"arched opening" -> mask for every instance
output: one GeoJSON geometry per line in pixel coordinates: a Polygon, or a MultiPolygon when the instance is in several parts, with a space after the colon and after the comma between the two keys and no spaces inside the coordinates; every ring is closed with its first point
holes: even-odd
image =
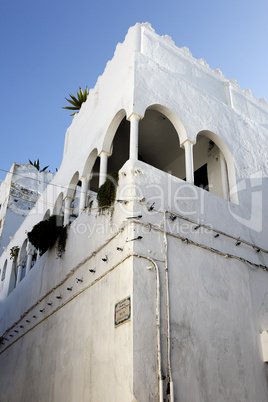
{"type": "Polygon", "coordinates": [[[62,216],[63,212],[63,193],[61,192],[58,196],[54,205],[53,211],[53,215],[55,215],[62,216]]]}
{"type": "Polygon", "coordinates": [[[180,143],[179,134],[170,120],[166,115],[165,108],[156,105],[147,109],[144,118],[140,121],[139,128],[139,160],[181,179],[185,179],[186,174],[185,169],[185,154],[184,149],[180,147],[180,143]]]}
{"type": "Polygon", "coordinates": [[[1,278],[2,283],[5,279],[7,266],[7,260],[5,260],[5,261],[2,272],[1,277],[1,278]]]}
{"type": "Polygon", "coordinates": [[[100,159],[97,155],[93,166],[91,172],[88,188],[90,197],[91,196],[96,194],[91,194],[93,191],[93,193],[97,193],[98,192],[99,184],[99,177],[100,163],[100,159]]]}
{"type": "Polygon", "coordinates": [[[215,134],[208,131],[202,131],[197,136],[197,141],[193,148],[194,166],[194,184],[216,195],[228,200],[229,198],[229,177],[226,159],[219,145],[221,146],[221,141],[215,134]]]}
{"type": "Polygon", "coordinates": [[[84,195],[85,199],[83,207],[87,207],[88,206],[90,198],[96,196],[96,192],[98,191],[99,181],[99,177],[100,159],[98,156],[98,152],[96,148],[91,151],[91,152],[88,157],[83,170],[82,177],[85,179],[84,188],[82,184],[82,190],[85,194],[84,195]]]}
{"type": "Polygon", "coordinates": [[[50,210],[48,209],[44,215],[43,220],[45,220],[49,219],[50,215],[50,210]]]}
{"type": "Polygon", "coordinates": [[[73,176],[70,182],[64,202],[64,214],[66,218],[65,220],[65,224],[71,222],[78,216],[79,212],[80,191],[81,187],[81,181],[79,184],[79,174],[77,171],[73,176]]]}
{"type": "Polygon", "coordinates": [[[110,151],[111,155],[108,159],[108,163],[107,172],[108,174],[119,170],[129,158],[129,152],[130,130],[130,122],[124,117],[118,127],[114,136],[111,147],[110,151]]]}
{"type": "Polygon", "coordinates": [[[0,292],[1,292],[4,286],[4,282],[6,273],[7,265],[7,261],[6,259],[2,270],[1,268],[0,270],[0,280],[1,278],[0,287],[0,292]]]}
{"type": "Polygon", "coordinates": [[[25,277],[26,269],[27,254],[26,250],[27,244],[27,239],[25,239],[19,253],[17,269],[18,271],[17,276],[18,274],[18,280],[17,285],[19,281],[20,281],[25,277]]]}

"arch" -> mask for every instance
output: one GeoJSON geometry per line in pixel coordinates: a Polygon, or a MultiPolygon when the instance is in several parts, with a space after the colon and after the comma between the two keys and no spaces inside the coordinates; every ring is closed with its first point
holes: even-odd
{"type": "Polygon", "coordinates": [[[54,205],[53,210],[53,215],[57,215],[61,216],[63,211],[63,192],[61,192],[58,196],[54,205]]]}
{"type": "Polygon", "coordinates": [[[50,209],[48,209],[45,213],[42,220],[45,220],[49,219],[50,215],[50,209]]]}
{"type": "Polygon", "coordinates": [[[146,108],[145,115],[147,110],[154,110],[159,112],[167,118],[171,122],[175,129],[179,137],[180,144],[181,144],[186,140],[188,139],[185,127],[180,119],[173,111],[166,107],[162,105],[158,104],[153,104],[146,108]]]}
{"type": "Polygon", "coordinates": [[[130,122],[125,117],[121,121],[113,137],[112,143],[110,149],[110,155],[108,159],[107,174],[112,173],[112,172],[120,169],[129,158],[130,138],[130,122]]]}
{"type": "Polygon", "coordinates": [[[222,139],[215,133],[209,130],[201,130],[196,137],[196,143],[194,146],[194,159],[195,181],[198,174],[197,170],[206,165],[207,170],[209,191],[215,194],[231,201],[237,203],[237,198],[235,194],[230,194],[230,189],[233,189],[236,185],[234,161],[230,151],[222,139]]]}
{"type": "MultiPolygon", "coordinates": [[[[180,143],[180,135],[172,122],[167,115],[173,116],[173,121],[175,120],[172,112],[168,113],[168,109],[158,105],[152,105],[146,109],[144,117],[140,122],[139,127],[139,152],[138,159],[161,170],[181,179],[185,179],[186,174],[185,169],[185,152],[180,143]]],[[[177,126],[179,126],[182,134],[183,129],[177,118],[177,126]]]]}
{"type": "Polygon", "coordinates": [[[126,111],[123,109],[122,109],[118,111],[112,120],[106,132],[103,143],[102,150],[108,153],[111,153],[111,149],[113,140],[116,132],[120,124],[126,115],[126,111]]]}
{"type": "Polygon", "coordinates": [[[87,159],[83,169],[82,175],[84,178],[85,176],[87,180],[89,180],[92,173],[92,169],[98,156],[98,152],[97,148],[94,148],[90,153],[87,159]]]}
{"type": "Polygon", "coordinates": [[[4,264],[1,277],[1,281],[4,281],[5,280],[7,265],[7,259],[6,259],[4,264]]]}
{"type": "Polygon", "coordinates": [[[66,195],[68,197],[73,199],[75,194],[76,187],[79,180],[79,173],[77,170],[73,176],[69,184],[68,189],[66,195]]]}

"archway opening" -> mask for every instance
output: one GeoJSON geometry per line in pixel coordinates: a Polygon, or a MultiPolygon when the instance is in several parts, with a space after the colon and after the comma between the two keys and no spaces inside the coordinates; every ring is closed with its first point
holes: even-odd
{"type": "Polygon", "coordinates": [[[130,122],[124,117],[119,125],[115,134],[113,140],[110,151],[111,155],[108,159],[108,163],[107,172],[108,174],[119,170],[129,158],[129,153],[130,131],[130,122]]]}
{"type": "Polygon", "coordinates": [[[186,175],[185,168],[185,154],[184,149],[180,147],[180,142],[178,134],[174,126],[168,118],[161,112],[152,108],[146,110],[144,118],[140,121],[139,130],[139,154],[138,158],[142,161],[174,176],[184,180],[186,175]]]}
{"type": "Polygon", "coordinates": [[[98,192],[99,184],[99,180],[100,162],[100,158],[98,157],[96,157],[96,159],[91,171],[90,179],[88,188],[89,190],[89,196],[91,196],[93,191],[93,193],[97,193],[98,192]]]}
{"type": "Polygon", "coordinates": [[[203,132],[198,134],[196,143],[193,148],[194,162],[194,184],[212,193],[225,199],[229,199],[229,189],[227,168],[226,161],[223,154],[218,146],[210,136],[203,132]]]}

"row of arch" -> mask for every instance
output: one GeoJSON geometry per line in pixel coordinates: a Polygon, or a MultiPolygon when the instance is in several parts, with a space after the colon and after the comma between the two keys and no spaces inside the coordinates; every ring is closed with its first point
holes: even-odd
{"type": "MultiPolygon", "coordinates": [[[[90,200],[95,196],[98,189],[106,180],[107,173],[120,169],[128,159],[136,159],[172,175],[180,179],[196,185],[227,200],[235,201],[230,196],[230,189],[235,183],[234,162],[231,154],[224,142],[214,133],[208,130],[202,130],[197,135],[195,143],[187,138],[185,129],[179,118],[167,108],[159,105],[155,105],[148,108],[143,118],[133,113],[127,120],[124,110],[119,111],[110,124],[103,143],[103,150],[99,153],[96,148],[91,151],[84,165],[82,172],[76,171],[70,179],[68,187],[58,194],[53,206],[45,213],[43,220],[54,214],[64,216],[64,225],[75,219],[89,204],[90,200]]],[[[26,239],[20,249],[15,269],[11,270],[17,273],[11,280],[10,290],[18,284],[29,271],[39,256],[30,243],[26,239]]],[[[2,273],[2,280],[5,280],[6,261],[2,273]]]]}

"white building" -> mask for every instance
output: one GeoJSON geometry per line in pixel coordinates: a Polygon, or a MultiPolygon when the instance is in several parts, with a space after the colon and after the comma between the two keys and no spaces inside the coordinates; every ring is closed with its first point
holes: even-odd
{"type": "Polygon", "coordinates": [[[268,390],[266,341],[268,326],[268,315],[267,194],[267,146],[268,106],[265,101],[255,99],[249,90],[242,90],[234,80],[227,80],[220,70],[212,71],[204,60],[195,60],[186,48],[179,49],[168,36],[159,37],[148,24],[138,24],[130,29],[123,44],[119,44],[112,59],[66,133],[63,161],[60,169],[1,256],[0,268],[6,269],[0,295],[0,401],[150,401],[215,402],[268,401],[268,390]],[[57,259],[55,246],[48,250],[16,285],[12,291],[10,284],[24,252],[31,262],[32,247],[27,241],[27,234],[35,224],[52,214],[63,214],[66,225],[71,219],[65,253],[57,259]],[[106,174],[119,169],[119,179],[114,207],[99,213],[95,192],[105,182],[106,174]],[[17,259],[10,261],[10,251],[16,245],[20,249],[17,259]]]}

